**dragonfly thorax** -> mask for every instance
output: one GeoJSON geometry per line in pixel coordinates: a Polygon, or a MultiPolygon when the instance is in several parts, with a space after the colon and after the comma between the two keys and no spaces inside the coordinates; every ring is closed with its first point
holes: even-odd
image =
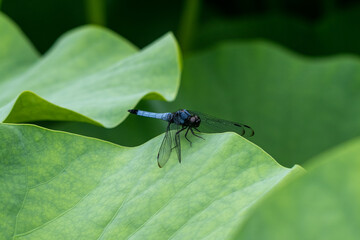
{"type": "Polygon", "coordinates": [[[189,113],[187,110],[183,109],[174,113],[173,118],[173,122],[179,125],[191,127],[193,127],[195,128],[200,126],[201,120],[199,116],[194,114],[189,113]]]}

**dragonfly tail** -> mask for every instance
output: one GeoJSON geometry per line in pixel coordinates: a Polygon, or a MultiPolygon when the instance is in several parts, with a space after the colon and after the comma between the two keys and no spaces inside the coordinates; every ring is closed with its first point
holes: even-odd
{"type": "Polygon", "coordinates": [[[138,110],[134,109],[130,109],[130,110],[127,111],[131,113],[133,114],[136,114],[137,116],[138,110]]]}

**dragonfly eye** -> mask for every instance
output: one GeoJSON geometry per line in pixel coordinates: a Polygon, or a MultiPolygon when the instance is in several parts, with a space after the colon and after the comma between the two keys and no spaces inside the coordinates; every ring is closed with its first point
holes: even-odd
{"type": "Polygon", "coordinates": [[[199,117],[196,115],[195,115],[191,117],[190,120],[190,121],[194,127],[198,127],[199,126],[201,121],[199,117]]]}

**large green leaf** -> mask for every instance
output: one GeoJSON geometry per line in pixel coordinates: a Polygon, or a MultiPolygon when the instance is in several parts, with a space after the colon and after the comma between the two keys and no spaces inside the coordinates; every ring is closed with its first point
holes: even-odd
{"type": "Polygon", "coordinates": [[[287,239],[297,239],[301,240],[314,239],[338,240],[339,239],[359,239],[360,233],[360,190],[359,186],[360,178],[360,138],[357,138],[317,157],[308,164],[308,173],[295,180],[284,188],[273,192],[263,203],[260,207],[256,208],[254,212],[248,220],[241,223],[238,232],[233,239],[272,239],[276,240],[287,239]]]}
{"type": "Polygon", "coordinates": [[[0,36],[7,41],[0,41],[0,49],[7,49],[0,56],[0,73],[5,72],[0,78],[0,121],[11,122],[19,122],[39,120],[66,120],[87,122],[106,127],[114,127],[124,120],[127,115],[127,110],[133,106],[144,96],[150,99],[161,99],[174,100],[178,89],[180,73],[180,59],[178,46],[172,34],[168,34],[141,51],[139,51],[124,39],[105,29],[93,26],[79,28],[64,35],[43,58],[38,59],[14,25],[7,18],[0,14],[0,36]]]}
{"type": "Polygon", "coordinates": [[[340,56],[328,58],[306,58],[292,53],[267,42],[259,41],[255,42],[232,42],[222,44],[213,49],[192,55],[185,60],[182,84],[176,102],[171,104],[163,104],[154,110],[162,111],[166,109],[188,108],[204,112],[227,119],[242,122],[251,126],[255,129],[255,135],[251,140],[266,150],[278,161],[284,165],[289,166],[304,162],[315,155],[323,151],[360,134],[360,93],[360,62],[358,58],[349,56],[340,56]]]}
{"type": "Polygon", "coordinates": [[[122,147],[103,141],[62,132],[53,131],[29,125],[0,124],[0,185],[0,205],[1,239],[123,239],[127,238],[138,239],[227,239],[248,213],[250,209],[275,187],[302,173],[302,169],[298,166],[288,169],[280,166],[272,158],[256,145],[233,133],[205,135],[206,141],[194,138],[192,147],[183,141],[183,162],[179,165],[174,155],[163,169],[157,168],[156,156],[162,135],[136,148],[122,147]]]}

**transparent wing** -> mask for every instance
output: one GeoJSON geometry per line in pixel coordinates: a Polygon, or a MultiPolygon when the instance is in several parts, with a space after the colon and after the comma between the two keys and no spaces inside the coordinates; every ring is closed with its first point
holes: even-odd
{"type": "Polygon", "coordinates": [[[201,122],[199,128],[200,131],[209,132],[223,132],[232,131],[237,133],[242,136],[246,136],[249,137],[254,135],[254,131],[250,126],[243,124],[226,120],[220,119],[200,112],[194,111],[189,111],[190,114],[194,114],[199,116],[201,120],[201,122]]]}
{"type": "Polygon", "coordinates": [[[169,123],[166,130],[165,135],[160,147],[157,158],[158,164],[159,167],[161,168],[166,164],[170,157],[172,149],[172,138],[171,123],[169,123]]]}
{"type": "Polygon", "coordinates": [[[173,133],[174,137],[175,146],[172,148],[175,148],[179,162],[180,164],[181,162],[181,149],[180,134],[176,134],[181,128],[181,126],[176,124],[173,124],[176,131],[176,132],[173,133]]]}

